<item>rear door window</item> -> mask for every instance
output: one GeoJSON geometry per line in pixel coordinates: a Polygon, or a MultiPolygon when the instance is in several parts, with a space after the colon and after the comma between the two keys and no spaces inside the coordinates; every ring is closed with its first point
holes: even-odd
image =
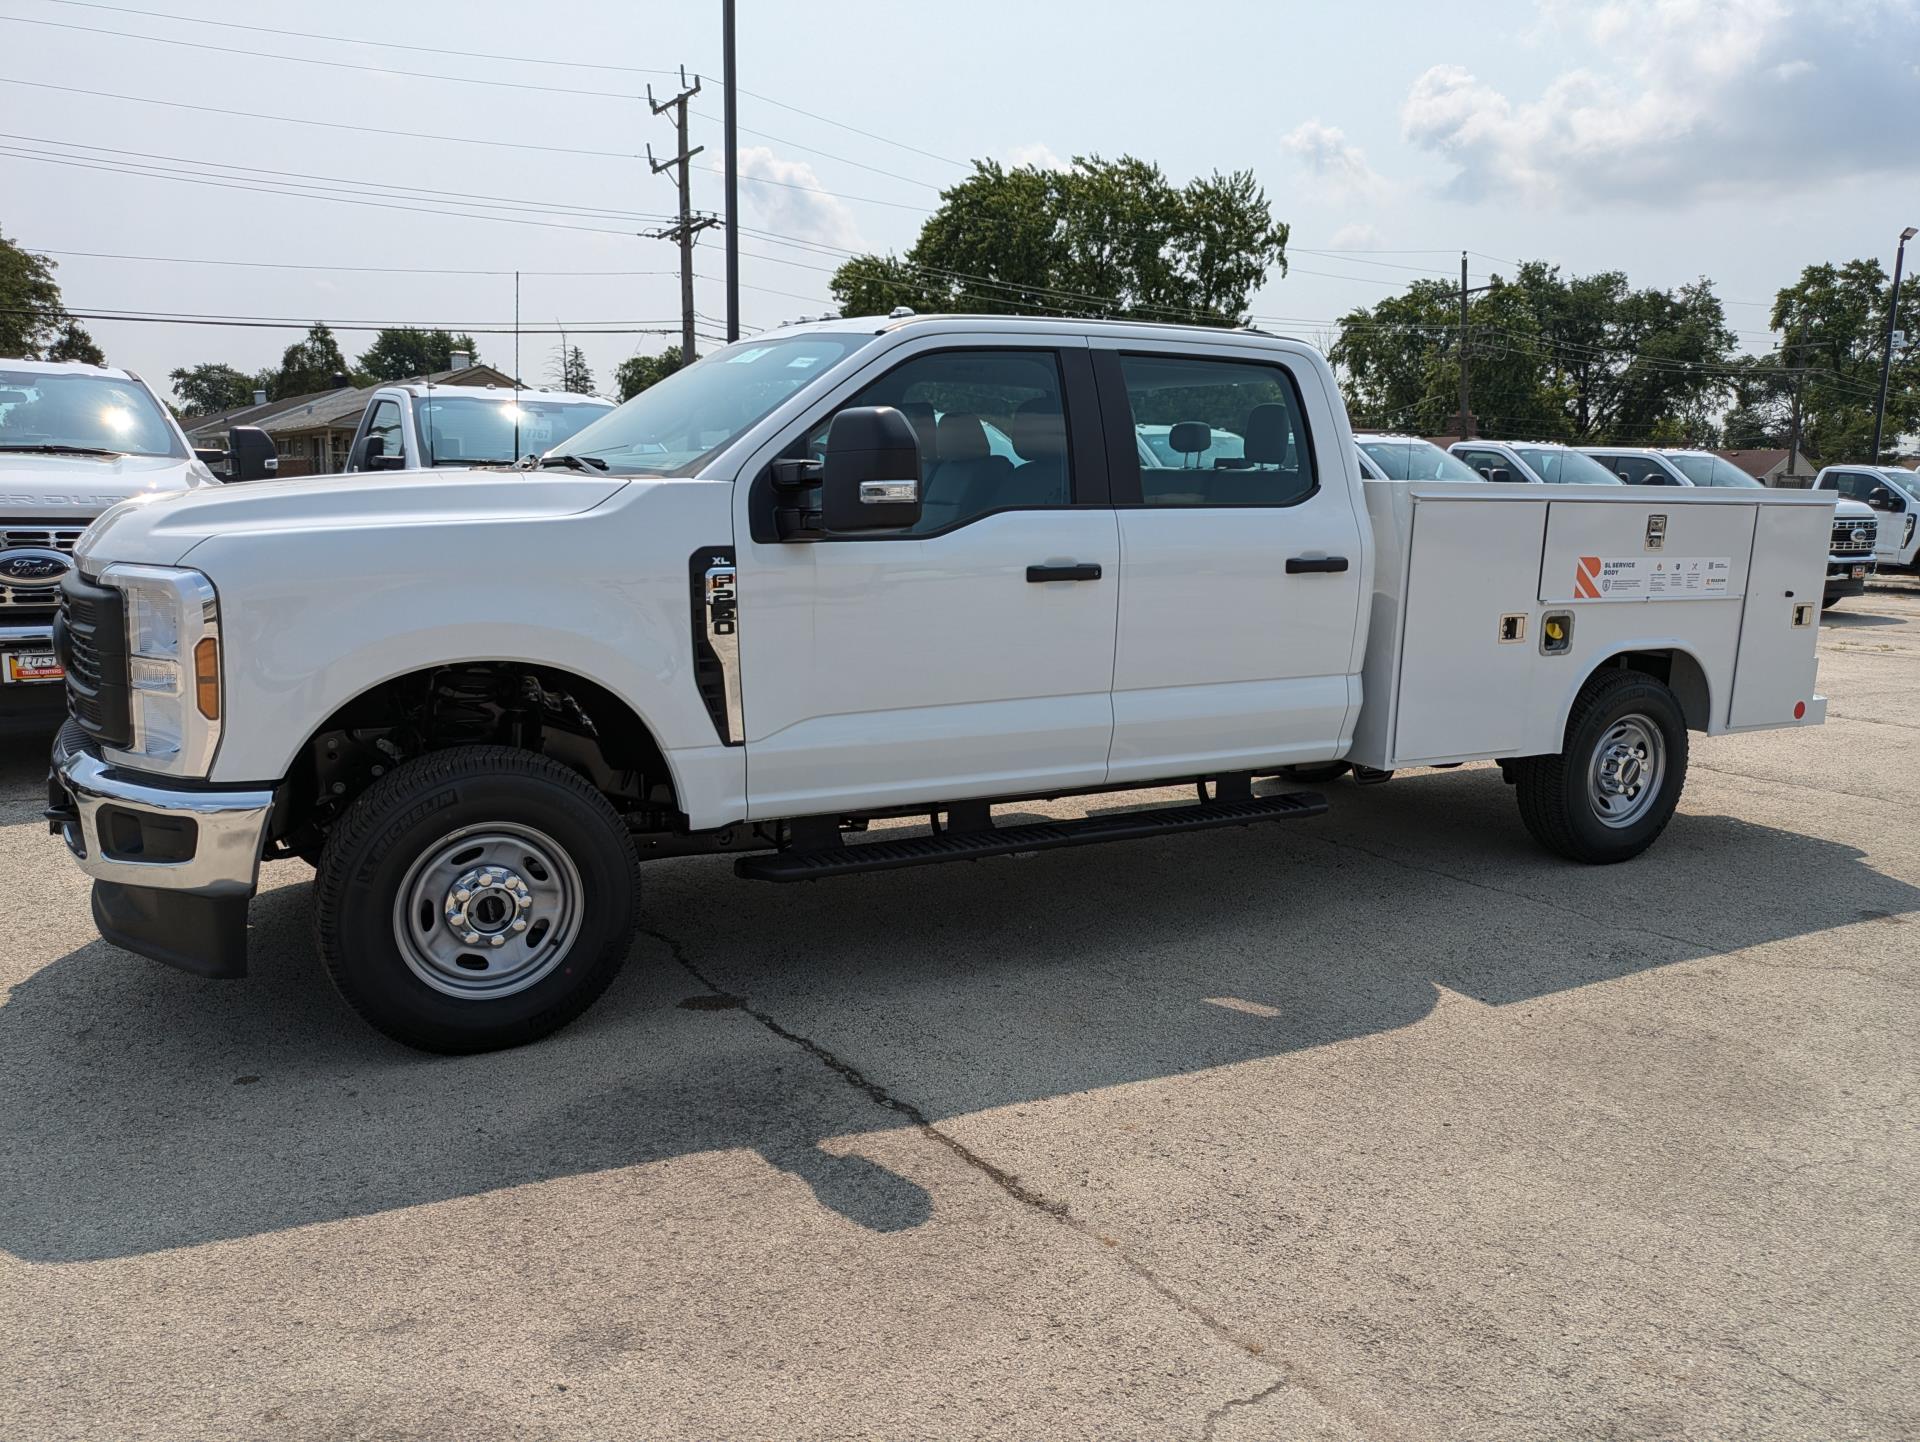
{"type": "Polygon", "coordinates": [[[1277,363],[1124,353],[1118,356],[1119,373],[1137,442],[1138,502],[1150,506],[1286,506],[1303,501],[1318,488],[1314,458],[1297,387],[1290,373],[1277,363]]]}

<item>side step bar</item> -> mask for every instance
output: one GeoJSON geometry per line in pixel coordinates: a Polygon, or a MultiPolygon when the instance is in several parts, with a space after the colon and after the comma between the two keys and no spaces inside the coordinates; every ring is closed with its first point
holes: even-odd
{"type": "Polygon", "coordinates": [[[739,877],[774,882],[806,881],[844,875],[1079,846],[1322,815],[1329,807],[1320,793],[1302,792],[1235,801],[1224,801],[1071,820],[986,828],[843,846],[786,850],[736,859],[735,870],[739,877]]]}

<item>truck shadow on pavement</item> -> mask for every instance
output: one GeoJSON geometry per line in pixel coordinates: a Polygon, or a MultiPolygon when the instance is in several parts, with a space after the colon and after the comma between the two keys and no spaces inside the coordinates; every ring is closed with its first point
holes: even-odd
{"type": "Polygon", "coordinates": [[[295,862],[272,866],[254,912],[253,975],[244,982],[206,983],[94,942],[38,969],[0,1007],[0,1248],[32,1262],[79,1262],[210,1243],[706,1152],[747,1148],[809,1187],[819,1203],[864,1228],[896,1232],[931,1220],[935,1201],[922,1186],[859,1155],[860,1135],[1094,1089],[1223,1067],[1420,1024],[1444,989],[1495,1007],[1920,908],[1920,890],[1876,872],[1853,847],[1715,815],[1681,815],[1651,854],[1623,867],[1579,868],[1540,855],[1519,826],[1509,792],[1487,768],[1414,777],[1363,793],[1339,782],[1334,814],[1318,821],[791,887],[738,884],[720,860],[665,863],[645,875],[645,933],[614,989],[574,1027],[531,1048],[468,1059],[415,1055],[368,1030],[330,991],[307,933],[311,873],[295,862]]]}

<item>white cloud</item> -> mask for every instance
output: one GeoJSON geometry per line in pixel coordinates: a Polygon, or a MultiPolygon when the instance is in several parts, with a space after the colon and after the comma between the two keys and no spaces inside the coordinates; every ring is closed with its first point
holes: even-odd
{"type": "Polygon", "coordinates": [[[1407,140],[1444,158],[1457,168],[1449,189],[1466,198],[1507,191],[1532,199],[1684,203],[1707,191],[1793,184],[1920,170],[1920,152],[1901,138],[1912,130],[1908,68],[1920,46],[1920,0],[1617,0],[1581,11],[1546,0],[1546,18],[1591,57],[1587,64],[1548,77],[1535,100],[1516,100],[1458,63],[1433,66],[1414,82],[1401,110],[1407,140]]]}
{"type": "Polygon", "coordinates": [[[1327,248],[1334,250],[1363,250],[1379,248],[1381,241],[1380,233],[1370,224],[1355,222],[1343,226],[1334,233],[1327,248]]]}
{"type": "Polygon", "coordinates": [[[1070,161],[1060,158],[1045,142],[1035,141],[1014,146],[1004,154],[1003,163],[1009,168],[1031,167],[1039,170],[1065,172],[1072,168],[1070,161]]]}
{"type": "Polygon", "coordinates": [[[749,217],[764,229],[849,250],[865,250],[857,222],[843,200],[826,192],[810,164],[780,159],[769,147],[749,147],[740,149],[741,202],[749,217]]]}
{"type": "Polygon", "coordinates": [[[1299,125],[1281,140],[1282,148],[1297,157],[1310,173],[1336,192],[1355,194],[1370,192],[1379,188],[1380,179],[1370,167],[1362,150],[1349,142],[1343,131],[1311,119],[1299,125]]]}

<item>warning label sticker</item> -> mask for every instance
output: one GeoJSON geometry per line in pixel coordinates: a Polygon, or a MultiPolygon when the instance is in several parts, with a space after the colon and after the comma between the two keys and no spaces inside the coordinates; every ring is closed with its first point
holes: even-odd
{"type": "Polygon", "coordinates": [[[1702,599],[1723,598],[1729,593],[1731,561],[1728,557],[1641,557],[1619,558],[1584,556],[1576,558],[1574,594],[1577,599],[1602,600],[1702,599]]]}

